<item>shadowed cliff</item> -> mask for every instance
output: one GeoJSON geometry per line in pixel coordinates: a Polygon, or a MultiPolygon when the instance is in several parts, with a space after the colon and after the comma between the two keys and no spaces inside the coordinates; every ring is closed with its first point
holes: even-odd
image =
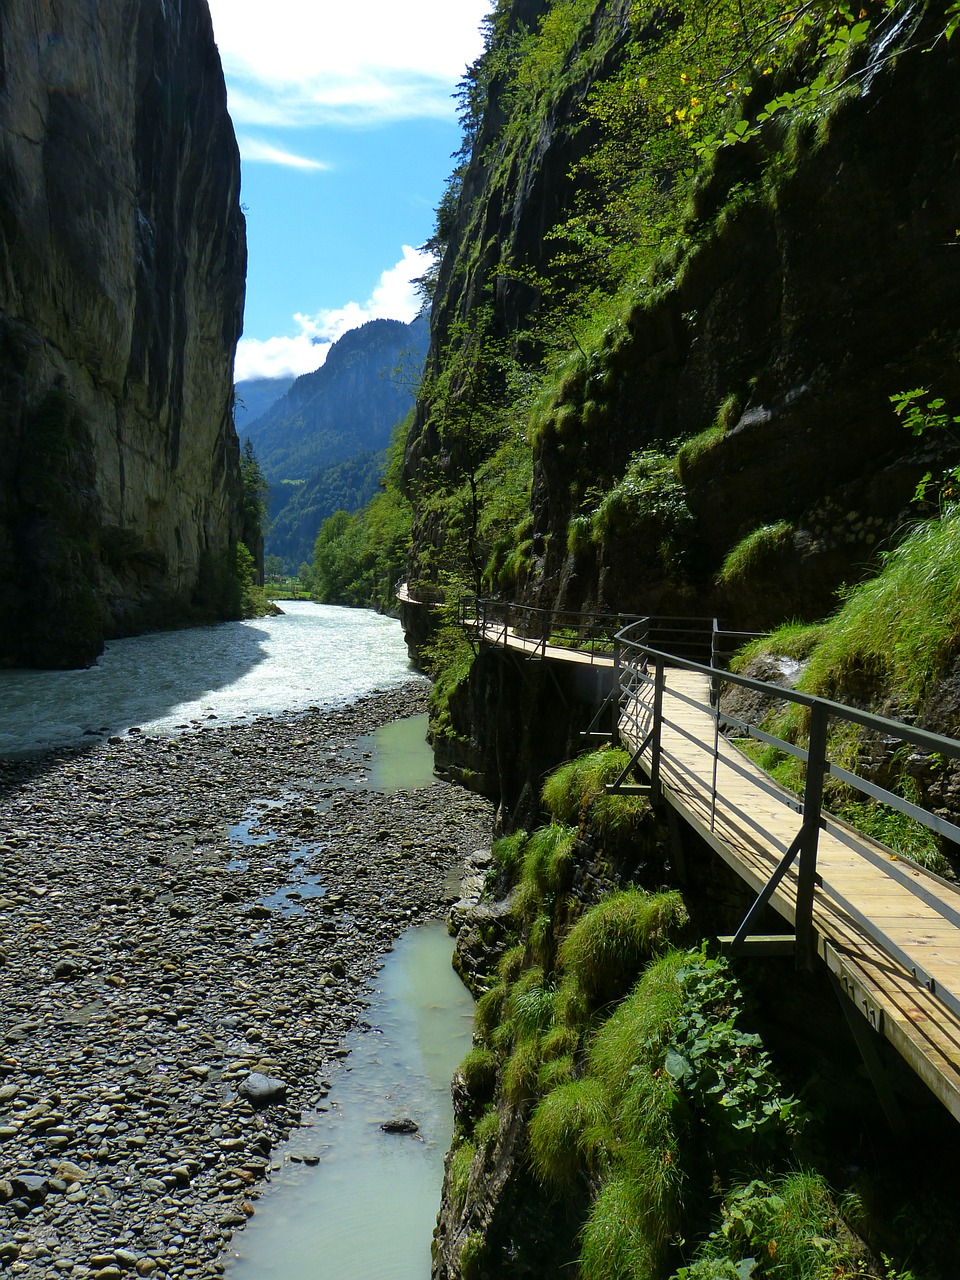
{"type": "Polygon", "coordinates": [[[106,637],[225,610],[239,525],[239,454],[231,417],[233,352],[242,324],[246,237],[239,205],[239,162],[209,15],[205,0],[148,0],[133,6],[112,0],[90,8],[9,0],[0,16],[0,602],[6,625],[0,638],[0,662],[52,667],[93,662],[106,637]]]}

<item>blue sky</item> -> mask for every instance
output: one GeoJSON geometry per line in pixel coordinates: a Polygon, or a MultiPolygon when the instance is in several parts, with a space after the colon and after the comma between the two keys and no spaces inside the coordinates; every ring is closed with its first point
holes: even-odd
{"type": "Polygon", "coordinates": [[[482,50],[478,24],[491,5],[483,0],[209,0],[242,160],[242,201],[246,208],[249,257],[244,334],[237,354],[237,379],[305,373],[321,364],[330,343],[348,329],[377,316],[410,320],[419,306],[409,281],[422,273],[427,261],[415,251],[432,233],[434,212],[460,140],[452,95],[465,68],[482,50]]]}

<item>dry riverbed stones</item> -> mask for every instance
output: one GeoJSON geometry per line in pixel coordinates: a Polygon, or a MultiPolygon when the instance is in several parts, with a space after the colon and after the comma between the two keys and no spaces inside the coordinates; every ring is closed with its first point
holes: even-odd
{"type": "Polygon", "coordinates": [[[416,681],[333,712],[315,710],[238,727],[203,726],[166,739],[132,732],[89,747],[0,764],[0,1273],[30,1280],[211,1277],[223,1273],[223,1248],[253,1212],[257,1187],[270,1172],[271,1154],[307,1111],[322,1106],[344,1034],[362,1011],[364,984],[396,937],[408,926],[441,913],[450,896],[451,871],[489,838],[490,813],[485,801],[439,782],[418,791],[379,796],[363,786],[368,766],[354,740],[386,722],[424,709],[426,682],[416,681]]]}

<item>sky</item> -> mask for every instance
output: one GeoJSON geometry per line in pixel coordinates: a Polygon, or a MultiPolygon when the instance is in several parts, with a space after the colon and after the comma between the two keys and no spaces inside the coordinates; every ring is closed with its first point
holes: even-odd
{"type": "Polygon", "coordinates": [[[460,142],[453,92],[465,69],[482,51],[480,21],[491,6],[487,0],[209,0],[243,166],[241,197],[247,219],[248,269],[244,332],[237,351],[236,379],[297,375],[319,368],[331,343],[349,329],[377,317],[412,320],[421,305],[410,282],[424,272],[429,260],[417,249],[433,234],[434,214],[460,142]]]}

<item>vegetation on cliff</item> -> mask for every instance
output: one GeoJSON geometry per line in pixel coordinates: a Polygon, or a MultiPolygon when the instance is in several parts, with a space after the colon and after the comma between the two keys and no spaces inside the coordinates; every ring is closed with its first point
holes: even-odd
{"type": "Polygon", "coordinates": [[[960,388],[947,330],[959,267],[950,181],[954,111],[944,96],[958,69],[953,8],[891,0],[867,7],[697,3],[654,11],[624,0],[499,0],[487,22],[487,47],[461,86],[463,144],[430,243],[443,257],[426,285],[433,298],[432,345],[398,483],[413,510],[408,578],[432,593],[492,592],[538,603],[717,614],[750,628],[828,613],[836,588],[870,576],[879,547],[898,539],[915,485],[949,441],[913,440],[900,430],[889,396],[922,380],[948,401],[960,388]]]}
{"type": "Polygon", "coordinates": [[[519,831],[497,842],[487,892],[504,907],[483,926],[500,931],[492,967],[476,1012],[475,1043],[455,1078],[456,1129],[435,1253],[435,1276],[506,1280],[509,1276],[568,1274],[591,1280],[731,1280],[741,1277],[800,1280],[934,1275],[945,1240],[919,1226],[921,1192],[898,1187],[895,1171],[865,1154],[845,1163],[843,1101],[831,1095],[830,1068],[821,1061],[822,1082],[792,1066],[794,1093],[766,1040],[763,1008],[743,992],[751,967],[738,970],[697,940],[685,904],[698,890],[670,888],[672,874],[653,812],[643,798],[607,795],[602,784],[623,769],[623,752],[607,749],[569,762],[546,780],[543,796],[548,824],[530,833],[519,831]],[[914,1259],[917,1271],[899,1270],[885,1255],[914,1259]],[[895,1222],[885,1215],[890,1196],[902,1198],[895,1222]]]}

